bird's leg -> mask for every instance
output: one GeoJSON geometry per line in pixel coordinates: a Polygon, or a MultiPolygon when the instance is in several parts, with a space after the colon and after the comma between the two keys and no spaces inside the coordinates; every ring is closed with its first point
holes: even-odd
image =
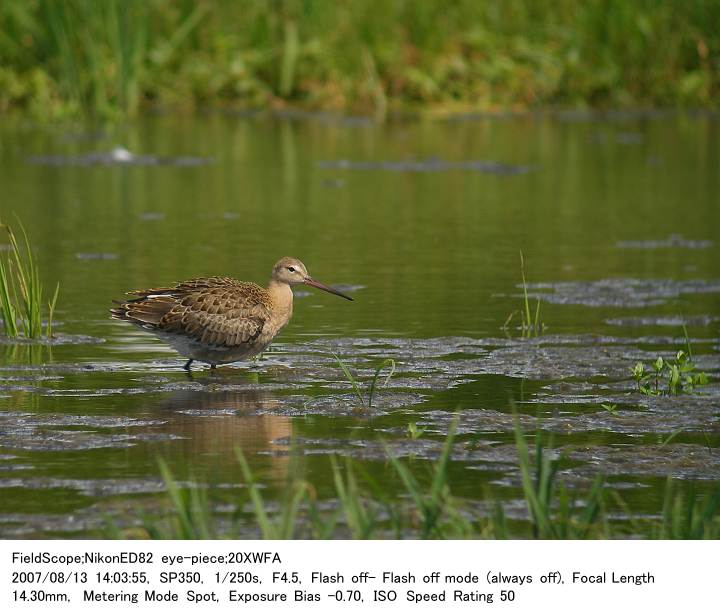
{"type": "Polygon", "coordinates": [[[191,368],[191,366],[194,360],[191,358],[184,364],[183,369],[189,372],[190,372],[191,368]]]}

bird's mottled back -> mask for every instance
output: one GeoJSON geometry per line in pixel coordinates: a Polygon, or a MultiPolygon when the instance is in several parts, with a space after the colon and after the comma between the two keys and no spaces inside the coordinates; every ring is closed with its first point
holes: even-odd
{"type": "Polygon", "coordinates": [[[230,347],[254,341],[260,336],[266,321],[271,318],[273,307],[272,299],[265,289],[253,283],[242,282],[226,277],[213,277],[188,280],[171,287],[154,288],[130,292],[135,298],[122,303],[111,311],[114,318],[131,322],[144,328],[169,333],[182,334],[205,344],[230,347]]]}

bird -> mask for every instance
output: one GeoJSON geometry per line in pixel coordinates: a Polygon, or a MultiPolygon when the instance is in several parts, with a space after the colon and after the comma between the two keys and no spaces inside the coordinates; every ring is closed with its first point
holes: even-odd
{"type": "Polygon", "coordinates": [[[269,282],[265,288],[251,282],[242,282],[229,277],[218,276],[192,279],[171,286],[132,291],[125,294],[134,297],[125,301],[116,301],[117,306],[110,310],[111,318],[128,322],[153,333],[187,359],[183,368],[189,372],[194,361],[206,362],[214,370],[217,365],[231,363],[255,356],[262,352],[290,320],[293,309],[293,286],[304,284],[353,301],[351,297],[310,277],[304,264],[296,258],[283,257],[274,264],[269,282]]]}

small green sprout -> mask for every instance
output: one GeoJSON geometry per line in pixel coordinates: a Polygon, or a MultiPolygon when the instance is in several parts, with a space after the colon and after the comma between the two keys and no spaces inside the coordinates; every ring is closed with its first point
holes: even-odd
{"type": "Polygon", "coordinates": [[[407,429],[407,433],[409,437],[414,440],[419,438],[424,434],[424,430],[420,429],[415,422],[409,422],[407,429]]]}

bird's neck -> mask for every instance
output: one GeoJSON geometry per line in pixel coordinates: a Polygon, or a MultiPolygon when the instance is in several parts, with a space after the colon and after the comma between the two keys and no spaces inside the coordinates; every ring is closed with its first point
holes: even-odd
{"type": "Polygon", "coordinates": [[[276,310],[284,319],[286,323],[288,321],[292,313],[293,301],[293,294],[291,288],[288,284],[271,279],[267,286],[267,290],[272,300],[276,310]]]}

